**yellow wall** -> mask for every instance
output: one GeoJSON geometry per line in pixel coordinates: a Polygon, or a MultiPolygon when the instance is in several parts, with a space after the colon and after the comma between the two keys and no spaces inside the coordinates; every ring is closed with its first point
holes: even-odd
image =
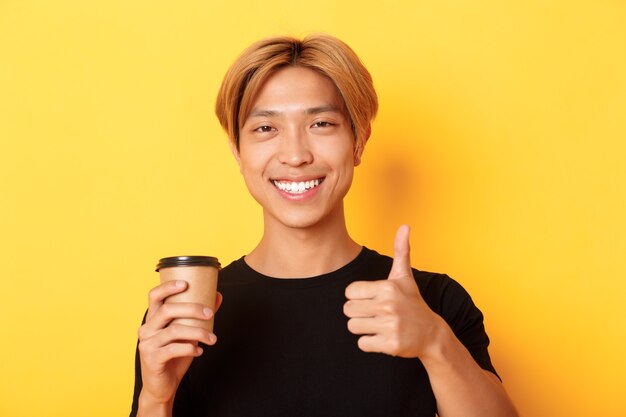
{"type": "Polygon", "coordinates": [[[389,254],[396,225],[412,223],[413,263],[420,268],[447,272],[463,283],[486,314],[495,363],[520,410],[528,417],[622,416],[624,411],[626,258],[626,168],[626,6],[623,1],[462,0],[377,2],[322,0],[306,3],[291,1],[71,1],[0,0],[0,360],[0,416],[125,416],[130,406],[136,331],[146,304],[146,291],[158,282],[152,266],[160,256],[192,253],[217,255],[227,263],[252,248],[261,231],[260,212],[245,189],[212,110],[221,76],[241,49],[261,36],[326,31],[352,44],[373,73],[382,108],[347,204],[350,230],[360,242],[389,254]]]}

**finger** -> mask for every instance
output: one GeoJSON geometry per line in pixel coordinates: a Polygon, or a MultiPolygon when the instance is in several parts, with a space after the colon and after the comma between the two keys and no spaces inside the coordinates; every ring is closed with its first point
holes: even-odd
{"type": "Polygon", "coordinates": [[[410,259],[409,234],[410,230],[408,225],[401,225],[397,232],[394,243],[394,257],[392,267],[388,278],[391,279],[405,278],[412,275],[410,259]]]}
{"type": "Polygon", "coordinates": [[[222,304],[223,298],[222,294],[220,292],[216,292],[216,298],[214,311],[217,312],[222,304]]]}
{"type": "Polygon", "coordinates": [[[185,291],[188,285],[187,281],[181,280],[173,280],[165,282],[150,290],[149,294],[149,298],[147,319],[154,315],[167,297],[185,291]]]}
{"type": "Polygon", "coordinates": [[[374,302],[375,301],[368,299],[363,300],[349,300],[344,304],[343,311],[346,316],[350,318],[360,318],[373,317],[376,315],[377,307],[378,303],[374,302]]]}
{"type": "Polygon", "coordinates": [[[348,329],[351,333],[359,335],[372,335],[380,333],[384,329],[382,329],[379,321],[375,318],[351,318],[347,324],[348,329]]]}
{"type": "Polygon", "coordinates": [[[352,283],[346,287],[345,294],[346,298],[358,300],[359,299],[372,299],[378,294],[379,290],[379,281],[357,281],[352,283]]]}
{"type": "Polygon", "coordinates": [[[382,336],[375,334],[371,335],[365,335],[360,337],[357,342],[359,349],[365,352],[377,352],[381,353],[384,352],[384,340],[382,336]]]}
{"type": "Polygon", "coordinates": [[[162,305],[150,319],[146,321],[146,325],[153,330],[158,330],[164,328],[175,319],[184,318],[190,318],[194,319],[207,320],[214,316],[214,312],[209,307],[201,304],[193,303],[167,303],[162,305]]]}
{"type": "Polygon", "coordinates": [[[192,343],[171,343],[166,346],[161,348],[154,352],[154,360],[158,363],[166,363],[173,359],[177,358],[188,357],[198,357],[203,353],[203,349],[199,346],[192,343]]]}
{"type": "Polygon", "coordinates": [[[215,344],[217,339],[215,335],[210,331],[200,327],[192,326],[176,323],[158,332],[154,333],[150,339],[144,341],[144,343],[155,349],[161,348],[169,344],[179,342],[201,342],[207,345],[211,345],[215,344]]]}

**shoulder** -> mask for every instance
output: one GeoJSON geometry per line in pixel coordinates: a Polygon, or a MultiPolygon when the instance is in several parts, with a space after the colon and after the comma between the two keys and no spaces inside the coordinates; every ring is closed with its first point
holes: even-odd
{"type": "Polygon", "coordinates": [[[233,261],[226,266],[220,269],[219,274],[218,284],[220,287],[225,286],[233,286],[250,283],[256,281],[256,276],[255,271],[248,267],[244,260],[243,256],[233,261]]]}
{"type": "MultiPolygon", "coordinates": [[[[472,303],[470,295],[459,282],[444,273],[424,271],[412,267],[413,275],[424,299],[435,312],[440,313],[456,309],[460,306],[465,304],[472,303]]],[[[379,253],[368,248],[364,248],[366,255],[363,265],[373,279],[386,279],[393,263],[393,258],[379,253]]]]}
{"type": "MultiPolygon", "coordinates": [[[[450,285],[460,285],[447,275],[440,273],[424,271],[412,267],[413,275],[421,291],[434,292],[442,291],[450,285]]],[[[362,265],[370,271],[385,275],[384,278],[388,276],[394,260],[389,256],[381,254],[368,248],[364,248],[365,256],[362,265]]]]}

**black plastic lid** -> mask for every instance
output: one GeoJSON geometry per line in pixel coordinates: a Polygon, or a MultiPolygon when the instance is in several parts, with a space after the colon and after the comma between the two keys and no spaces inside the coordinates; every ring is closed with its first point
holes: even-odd
{"type": "Polygon", "coordinates": [[[163,268],[185,266],[206,266],[215,267],[219,269],[221,268],[221,265],[216,257],[204,256],[177,256],[173,257],[168,257],[160,259],[156,267],[157,272],[163,268]]]}

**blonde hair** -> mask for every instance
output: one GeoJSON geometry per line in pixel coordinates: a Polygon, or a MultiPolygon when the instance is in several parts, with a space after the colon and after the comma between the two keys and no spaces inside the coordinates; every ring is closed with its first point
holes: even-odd
{"type": "Polygon", "coordinates": [[[298,66],[312,69],[329,78],[334,84],[342,97],[349,115],[355,140],[355,155],[360,155],[368,138],[370,125],[376,114],[378,107],[377,97],[370,74],[351,48],[340,40],[332,36],[316,34],[307,36],[301,40],[293,37],[274,37],[261,40],[248,47],[231,66],[225,75],[217,97],[215,111],[220,123],[227,133],[231,141],[239,148],[239,130],[249,114],[257,94],[265,81],[278,70],[287,66],[298,66]]]}

